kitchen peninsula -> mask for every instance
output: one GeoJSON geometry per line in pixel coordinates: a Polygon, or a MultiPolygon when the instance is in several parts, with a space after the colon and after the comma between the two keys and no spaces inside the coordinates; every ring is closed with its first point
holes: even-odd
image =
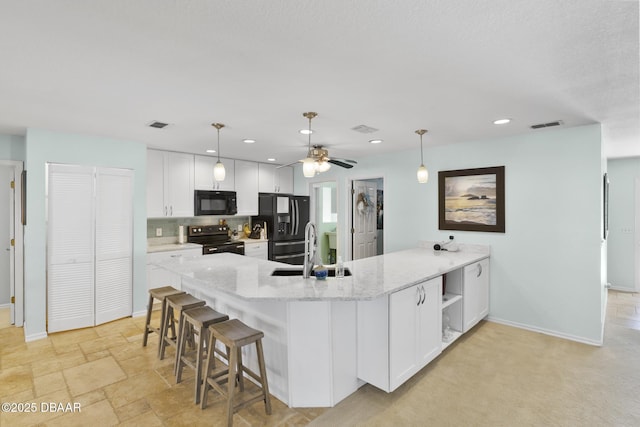
{"type": "MultiPolygon", "coordinates": [[[[332,407],[367,382],[386,391],[392,391],[432,360],[453,340],[469,329],[488,313],[488,293],[489,247],[462,244],[460,252],[434,252],[432,243],[425,242],[421,247],[344,263],[351,275],[341,279],[329,278],[323,281],[299,276],[271,276],[275,269],[291,269],[291,265],[230,254],[178,258],[158,266],[180,277],[181,289],[207,301],[213,308],[265,332],[264,347],[269,385],[271,393],[292,407],[332,407]],[[453,332],[450,340],[442,342],[442,320],[445,309],[453,332]],[[443,276],[447,292],[443,294],[443,276]]],[[[257,364],[255,355],[249,352],[244,357],[249,365],[257,364]]]]}

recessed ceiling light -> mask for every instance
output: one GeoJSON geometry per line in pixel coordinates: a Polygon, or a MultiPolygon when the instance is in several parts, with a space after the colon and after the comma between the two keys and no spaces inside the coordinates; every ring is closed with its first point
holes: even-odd
{"type": "Polygon", "coordinates": [[[368,141],[372,144],[379,144],[383,142],[383,140],[379,139],[373,139],[368,141]]]}
{"type": "Polygon", "coordinates": [[[502,119],[493,120],[495,121],[493,123],[497,125],[507,124],[510,123],[511,119],[507,118],[504,118],[502,119]]]}
{"type": "Polygon", "coordinates": [[[216,153],[216,150],[211,149],[207,149],[206,152],[209,153],[216,153]]]}
{"type": "Polygon", "coordinates": [[[271,162],[273,162],[277,160],[274,158],[268,158],[267,160],[271,162]]]}
{"type": "Polygon", "coordinates": [[[313,130],[307,129],[303,129],[299,130],[299,133],[304,135],[308,135],[313,133],[313,130]]]}
{"type": "Polygon", "coordinates": [[[252,144],[256,142],[254,139],[244,139],[243,142],[245,143],[252,144]]]}

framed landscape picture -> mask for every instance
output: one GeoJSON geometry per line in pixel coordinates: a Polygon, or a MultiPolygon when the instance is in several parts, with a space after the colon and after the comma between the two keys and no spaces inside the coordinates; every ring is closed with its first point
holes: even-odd
{"type": "Polygon", "coordinates": [[[505,232],[505,166],[482,168],[445,171],[438,171],[439,203],[439,230],[456,230],[494,232],[505,232]]]}

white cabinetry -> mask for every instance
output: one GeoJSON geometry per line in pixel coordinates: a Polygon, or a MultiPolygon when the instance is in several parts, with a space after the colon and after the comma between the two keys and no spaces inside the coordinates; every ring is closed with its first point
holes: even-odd
{"type": "Polygon", "coordinates": [[[293,168],[289,166],[285,166],[276,170],[276,192],[284,193],[289,194],[293,194],[293,187],[294,189],[293,181],[293,168]]]}
{"type": "Polygon", "coordinates": [[[245,241],[245,256],[247,256],[267,260],[268,258],[268,241],[264,240],[266,241],[252,242],[245,241]]]}
{"type": "Polygon", "coordinates": [[[173,260],[177,258],[186,257],[202,256],[202,248],[192,248],[188,249],[177,250],[147,253],[147,264],[146,268],[147,272],[147,289],[149,289],[166,286],[172,286],[177,289],[181,289],[181,280],[180,275],[173,273],[154,264],[161,264],[166,261],[173,260]]]}
{"type": "Polygon", "coordinates": [[[258,214],[259,172],[258,163],[236,160],[235,163],[235,184],[237,199],[237,215],[249,216],[258,214]]]}
{"type": "Polygon", "coordinates": [[[259,192],[270,193],[278,193],[293,194],[293,168],[287,166],[279,168],[275,165],[259,163],[259,192]]]}
{"type": "Polygon", "coordinates": [[[214,168],[217,161],[217,157],[211,157],[207,156],[195,155],[194,164],[194,170],[195,180],[194,185],[196,190],[214,190],[235,191],[234,159],[221,158],[220,160],[224,165],[226,174],[224,181],[216,181],[214,178],[214,168]]]}
{"type": "Polygon", "coordinates": [[[464,268],[463,311],[464,332],[466,332],[479,322],[483,318],[488,315],[489,309],[489,259],[485,259],[476,263],[469,265],[464,268]]]}
{"type": "Polygon", "coordinates": [[[441,351],[441,276],[371,301],[359,301],[357,313],[358,341],[358,378],[388,392],[393,391],[437,356],[441,351]]]}
{"type": "Polygon", "coordinates": [[[194,202],[193,198],[194,188],[194,156],[189,154],[159,151],[160,150],[147,150],[147,217],[189,217],[194,215],[194,202]]]}
{"type": "Polygon", "coordinates": [[[270,193],[275,192],[275,184],[276,166],[274,165],[259,163],[259,192],[270,193]]]}

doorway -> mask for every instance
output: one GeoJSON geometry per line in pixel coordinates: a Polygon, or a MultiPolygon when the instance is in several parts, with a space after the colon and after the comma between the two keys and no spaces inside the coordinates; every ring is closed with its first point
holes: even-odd
{"type": "Polygon", "coordinates": [[[23,322],[23,239],[22,216],[22,162],[14,161],[0,161],[0,206],[0,307],[10,307],[9,323],[16,326],[22,326],[23,322]]]}
{"type": "Polygon", "coordinates": [[[312,183],[312,203],[311,210],[317,229],[317,252],[320,258],[318,261],[325,265],[335,264],[338,254],[339,239],[338,222],[338,194],[337,183],[334,181],[312,183]]]}
{"type": "Polygon", "coordinates": [[[353,180],[351,184],[351,221],[352,225],[351,230],[351,254],[353,260],[379,255],[384,253],[384,243],[383,239],[384,223],[384,178],[371,178],[373,179],[353,180]]]}

